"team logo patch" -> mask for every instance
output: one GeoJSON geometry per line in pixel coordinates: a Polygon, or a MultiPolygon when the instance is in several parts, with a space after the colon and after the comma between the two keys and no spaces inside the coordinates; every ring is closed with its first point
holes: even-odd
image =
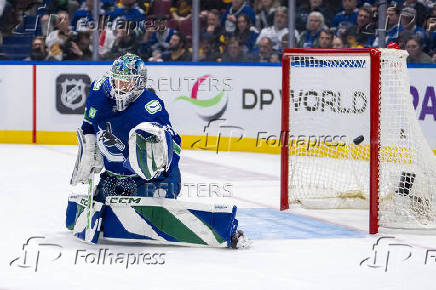
{"type": "Polygon", "coordinates": [[[99,130],[96,135],[97,143],[101,153],[103,155],[110,161],[115,162],[124,162],[125,159],[121,152],[125,149],[125,145],[118,137],[113,134],[112,130],[112,126],[110,122],[106,122],[106,129],[99,128],[99,130]]]}
{"type": "Polygon", "coordinates": [[[94,107],[90,107],[88,115],[89,115],[89,117],[93,119],[93,117],[94,119],[97,111],[94,107]]]}
{"type": "Polygon", "coordinates": [[[145,109],[151,114],[153,114],[157,113],[157,112],[162,110],[162,108],[158,100],[152,100],[145,105],[145,109]]]}

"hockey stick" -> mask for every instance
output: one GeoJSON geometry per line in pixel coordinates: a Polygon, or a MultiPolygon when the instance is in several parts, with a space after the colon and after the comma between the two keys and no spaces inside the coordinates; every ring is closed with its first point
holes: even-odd
{"type": "Polygon", "coordinates": [[[88,196],[87,211],[87,222],[85,236],[85,241],[87,242],[91,242],[93,238],[92,223],[91,225],[93,214],[94,216],[93,209],[93,199],[95,191],[95,170],[93,169],[92,168],[89,178],[88,196]]]}

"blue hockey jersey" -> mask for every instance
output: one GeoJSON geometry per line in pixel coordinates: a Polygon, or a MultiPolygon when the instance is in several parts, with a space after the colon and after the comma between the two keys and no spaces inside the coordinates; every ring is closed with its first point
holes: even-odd
{"type": "MultiPolygon", "coordinates": [[[[110,95],[111,86],[108,77],[104,76],[91,84],[90,92],[86,102],[86,106],[82,128],[84,134],[95,134],[98,146],[103,157],[105,169],[111,174],[122,175],[135,176],[135,172],[133,172],[129,165],[129,146],[128,142],[130,130],[142,122],[156,122],[163,126],[171,133],[174,143],[175,153],[179,153],[181,140],[179,135],[175,133],[172,129],[168,113],[165,109],[164,103],[156,94],[149,90],[145,90],[140,96],[123,111],[115,111],[116,104],[114,99],[110,95]]],[[[147,183],[156,183],[164,181],[168,183],[180,183],[180,175],[178,166],[179,158],[179,154],[173,154],[173,158],[169,169],[165,176],[160,176],[154,179],[147,181],[147,183]]]]}

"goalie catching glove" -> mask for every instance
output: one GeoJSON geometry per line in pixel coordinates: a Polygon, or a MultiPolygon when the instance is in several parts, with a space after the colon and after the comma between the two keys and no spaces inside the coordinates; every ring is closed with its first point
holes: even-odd
{"type": "Polygon", "coordinates": [[[82,128],[77,130],[78,148],[77,157],[71,180],[71,185],[76,185],[80,183],[84,184],[88,183],[91,172],[99,173],[103,167],[103,159],[100,153],[96,143],[96,136],[93,134],[83,134],[82,128]]]}
{"type": "Polygon", "coordinates": [[[171,133],[166,128],[155,122],[142,122],[130,131],[129,136],[129,163],[134,172],[144,179],[148,180],[159,177],[164,172],[168,172],[174,152],[173,145],[173,141],[171,133]]]}

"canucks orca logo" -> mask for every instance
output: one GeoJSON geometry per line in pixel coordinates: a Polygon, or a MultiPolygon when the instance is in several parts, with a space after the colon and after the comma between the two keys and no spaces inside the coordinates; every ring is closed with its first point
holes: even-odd
{"type": "Polygon", "coordinates": [[[117,150],[122,152],[124,150],[125,146],[121,140],[115,136],[112,132],[111,123],[107,121],[106,126],[106,130],[101,129],[100,126],[96,138],[97,136],[97,143],[101,153],[110,161],[115,162],[124,162],[125,160],[124,156],[120,153],[110,152],[114,150],[108,150],[114,146],[117,150]]]}

